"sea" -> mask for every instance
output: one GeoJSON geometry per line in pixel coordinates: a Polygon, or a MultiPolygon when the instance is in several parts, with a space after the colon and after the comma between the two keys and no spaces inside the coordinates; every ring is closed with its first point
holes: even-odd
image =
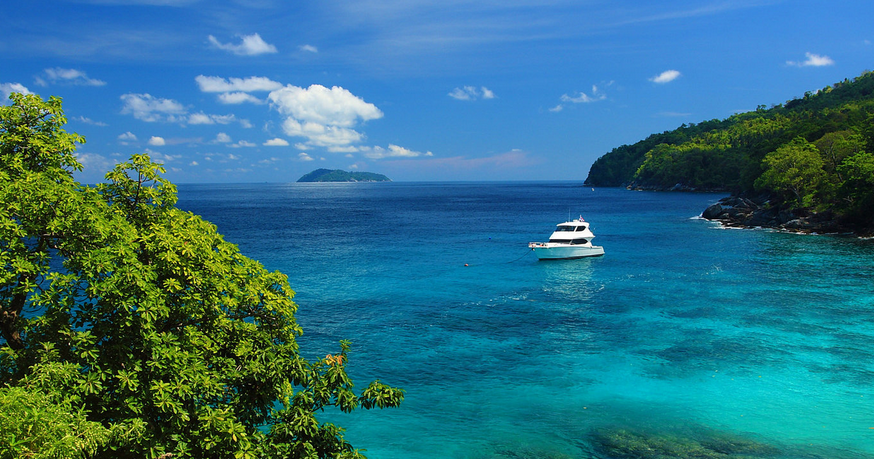
{"type": "Polygon", "coordinates": [[[343,413],[327,410],[319,418],[346,428],[345,439],[372,459],[522,459],[691,457],[874,458],[874,242],[844,235],[801,235],[758,229],[727,229],[699,217],[702,211],[725,194],[633,191],[616,188],[590,188],[579,182],[390,183],[193,184],[179,186],[179,207],[203,216],[245,255],[287,275],[299,307],[296,317],[305,331],[299,342],[304,357],[315,358],[338,352],[340,339],[352,341],[347,368],[359,390],[375,379],[406,390],[400,408],[343,413]],[[605,256],[575,260],[539,261],[527,243],[547,240],[557,223],[581,217],[588,221],[605,256]]]}

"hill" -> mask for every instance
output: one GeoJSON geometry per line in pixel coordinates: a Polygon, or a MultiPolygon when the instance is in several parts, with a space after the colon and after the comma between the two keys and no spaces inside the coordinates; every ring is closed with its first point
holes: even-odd
{"type": "Polygon", "coordinates": [[[380,174],[365,172],[349,172],[341,170],[318,169],[301,177],[297,182],[379,182],[392,181],[384,175],[380,174]]]}
{"type": "Polygon", "coordinates": [[[635,189],[672,190],[725,190],[739,196],[755,197],[769,212],[779,209],[787,215],[814,215],[827,210],[833,214],[829,222],[842,221],[841,227],[874,228],[874,73],[867,72],[852,80],[848,79],[770,108],[760,105],[756,111],[737,114],[723,120],[711,120],[652,135],[637,143],[618,147],[598,159],[592,166],[585,183],[591,186],[624,186],[635,189]]]}
{"type": "Polygon", "coordinates": [[[767,109],[762,104],[756,111],[737,114],[724,120],[711,120],[696,124],[685,124],[674,130],[652,135],[632,145],[623,145],[600,157],[591,168],[585,184],[596,186],[632,186],[668,189],[679,183],[689,188],[718,188],[732,190],[749,190],[762,171],[760,163],[766,154],[800,136],[813,143],[830,133],[850,131],[871,138],[869,117],[874,111],[874,73],[868,72],[851,81],[846,80],[767,109]]]}

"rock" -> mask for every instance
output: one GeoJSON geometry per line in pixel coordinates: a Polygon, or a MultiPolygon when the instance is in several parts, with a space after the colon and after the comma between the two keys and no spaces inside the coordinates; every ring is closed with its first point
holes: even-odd
{"type": "Polygon", "coordinates": [[[717,203],[710,206],[702,213],[702,217],[709,220],[717,219],[722,215],[724,211],[722,206],[718,203],[717,203]]]}

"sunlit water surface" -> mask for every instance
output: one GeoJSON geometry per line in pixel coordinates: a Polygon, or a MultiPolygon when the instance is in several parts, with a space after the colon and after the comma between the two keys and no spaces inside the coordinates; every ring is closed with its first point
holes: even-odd
{"type": "Polygon", "coordinates": [[[593,432],[611,428],[689,437],[701,431],[734,434],[776,447],[776,457],[874,458],[874,242],[845,237],[784,234],[760,230],[727,230],[695,217],[723,195],[709,194],[633,192],[559,182],[521,183],[427,183],[184,185],[179,187],[180,207],[204,216],[246,255],[288,275],[300,307],[297,318],[306,331],[299,344],[309,358],[336,352],[341,338],[353,341],[348,369],[360,387],[375,378],[407,390],[402,408],[321,416],[347,428],[346,438],[373,459],[610,457],[592,445],[593,432]],[[557,222],[581,215],[592,223],[596,244],[605,246],[604,257],[566,261],[538,261],[526,243],[545,240],[557,222]]]}

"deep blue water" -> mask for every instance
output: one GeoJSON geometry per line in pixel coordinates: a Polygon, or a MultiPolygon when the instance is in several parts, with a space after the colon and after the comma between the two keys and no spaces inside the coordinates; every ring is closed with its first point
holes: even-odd
{"type": "Polygon", "coordinates": [[[336,352],[339,339],[352,340],[349,371],[361,387],[374,378],[407,389],[402,408],[322,416],[347,428],[347,439],[371,458],[428,458],[595,457],[590,442],[592,432],[607,426],[682,434],[704,429],[737,434],[778,447],[779,457],[874,458],[874,242],[845,237],[797,235],[757,230],[727,230],[695,217],[723,195],[643,192],[585,187],[566,182],[520,183],[425,183],[180,185],[178,206],[204,216],[248,256],[288,275],[299,305],[298,319],[306,332],[300,341],[305,356],[314,357],[336,352]],[[587,218],[606,256],[570,261],[538,261],[526,243],[546,239],[557,222],[580,215],[587,218]]]}

